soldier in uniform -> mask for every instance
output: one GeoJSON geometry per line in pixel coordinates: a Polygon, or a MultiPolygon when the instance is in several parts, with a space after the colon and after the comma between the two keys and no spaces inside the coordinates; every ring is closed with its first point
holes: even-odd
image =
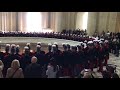
{"type": "Polygon", "coordinates": [[[10,54],[9,52],[10,50],[10,44],[6,44],[5,50],[4,57],[10,54]]]}
{"type": "Polygon", "coordinates": [[[23,52],[22,56],[20,64],[21,62],[21,66],[23,70],[23,72],[27,65],[29,65],[31,63],[31,59],[32,55],[30,55],[30,51],[29,47],[25,46],[24,49],[24,54],[23,52]]]}
{"type": "Polygon", "coordinates": [[[106,66],[108,62],[109,56],[109,45],[108,40],[105,40],[104,45],[105,56],[105,60],[104,65],[106,66]]]}
{"type": "Polygon", "coordinates": [[[89,68],[93,71],[95,59],[95,51],[93,47],[93,43],[94,42],[90,41],[88,43],[88,52],[87,53],[89,54],[87,54],[89,66],[89,68]]]}
{"type": "Polygon", "coordinates": [[[20,46],[18,45],[16,45],[16,54],[14,55],[21,57],[20,52],[20,46]]]}
{"type": "Polygon", "coordinates": [[[83,69],[84,56],[84,52],[82,46],[83,45],[79,45],[77,46],[78,48],[78,52],[77,50],[78,56],[78,62],[80,73],[84,68],[83,69]]]}
{"type": "Polygon", "coordinates": [[[11,53],[8,55],[4,57],[4,59],[5,71],[6,73],[6,71],[11,65],[12,61],[16,59],[19,60],[21,59],[15,55],[15,51],[16,47],[15,44],[12,44],[11,47],[11,53]]]}
{"type": "Polygon", "coordinates": [[[48,51],[45,56],[46,57],[48,62],[49,62],[52,57],[52,44],[50,42],[48,45],[48,51]]]}
{"type": "Polygon", "coordinates": [[[41,50],[41,46],[39,45],[37,45],[36,48],[35,56],[37,57],[38,61],[38,63],[42,66],[43,66],[49,62],[46,62],[45,53],[45,52],[41,50]]]}
{"type": "Polygon", "coordinates": [[[97,71],[102,72],[103,70],[103,65],[105,52],[104,49],[104,45],[102,41],[98,42],[100,43],[99,54],[98,64],[99,70],[97,71]]]}

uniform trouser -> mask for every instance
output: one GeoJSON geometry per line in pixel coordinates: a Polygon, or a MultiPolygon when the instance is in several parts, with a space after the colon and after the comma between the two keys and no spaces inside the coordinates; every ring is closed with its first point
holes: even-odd
{"type": "Polygon", "coordinates": [[[101,59],[99,62],[99,70],[98,71],[102,72],[103,70],[103,61],[101,59]]]}
{"type": "Polygon", "coordinates": [[[89,69],[89,65],[88,61],[84,61],[86,62],[83,62],[83,68],[88,69],[89,69]]]}
{"type": "Polygon", "coordinates": [[[119,51],[120,50],[116,49],[116,53],[115,53],[118,58],[119,55],[119,51]]]}
{"type": "Polygon", "coordinates": [[[82,69],[82,64],[76,64],[74,70],[75,76],[78,76],[82,70],[83,68],[82,69]]]}
{"type": "Polygon", "coordinates": [[[106,56],[105,59],[104,65],[106,66],[108,62],[109,56],[106,56]]]}
{"type": "Polygon", "coordinates": [[[92,72],[94,67],[94,62],[92,61],[90,61],[89,66],[89,67],[91,70],[92,72]]]}

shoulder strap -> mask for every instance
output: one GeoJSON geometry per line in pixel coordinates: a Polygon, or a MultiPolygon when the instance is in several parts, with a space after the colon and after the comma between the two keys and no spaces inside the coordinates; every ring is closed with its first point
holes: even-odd
{"type": "Polygon", "coordinates": [[[14,73],[10,76],[10,78],[14,78],[13,77],[19,68],[17,68],[14,73]]]}

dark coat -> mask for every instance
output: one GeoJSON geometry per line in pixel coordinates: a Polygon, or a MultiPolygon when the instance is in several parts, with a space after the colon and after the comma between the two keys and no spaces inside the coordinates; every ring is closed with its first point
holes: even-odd
{"type": "Polygon", "coordinates": [[[26,77],[24,78],[41,78],[42,69],[40,65],[41,64],[33,63],[29,65],[28,65],[25,70],[24,76],[26,77]]]}

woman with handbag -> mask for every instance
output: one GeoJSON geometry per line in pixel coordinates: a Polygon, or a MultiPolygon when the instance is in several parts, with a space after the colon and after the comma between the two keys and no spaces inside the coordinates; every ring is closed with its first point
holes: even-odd
{"type": "Polygon", "coordinates": [[[11,64],[11,67],[7,69],[6,79],[7,78],[24,78],[23,71],[21,67],[20,69],[20,64],[18,60],[13,60],[11,64]]]}
{"type": "Polygon", "coordinates": [[[3,73],[2,73],[4,66],[3,62],[0,60],[0,78],[3,78],[3,73]]]}

